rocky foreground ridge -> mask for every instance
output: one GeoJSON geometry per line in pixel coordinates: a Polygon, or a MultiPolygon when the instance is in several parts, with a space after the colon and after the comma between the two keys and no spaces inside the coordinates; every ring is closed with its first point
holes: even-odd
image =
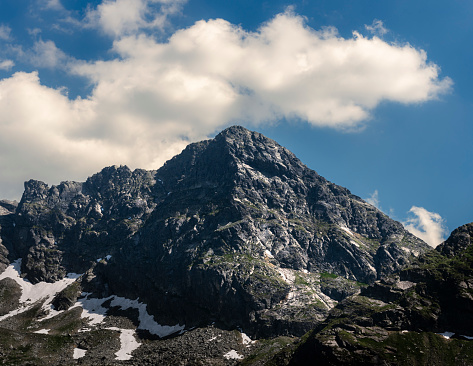
{"type": "MultiPolygon", "coordinates": [[[[223,131],[213,139],[192,144],[157,171],[131,170],[126,167],[109,167],[94,175],[85,182],[66,182],[50,187],[34,179],[25,183],[25,191],[19,205],[2,200],[0,207],[0,328],[8,329],[26,348],[31,337],[47,342],[57,342],[63,362],[130,362],[146,365],[142,346],[120,360],[105,351],[77,353],[75,349],[93,349],[94,337],[104,337],[117,346],[117,336],[105,335],[118,329],[121,339],[134,328],[134,339],[158,348],[153,340],[171,337],[166,342],[176,342],[188,333],[214,329],[231,334],[232,329],[239,329],[239,356],[248,353],[247,334],[254,338],[282,336],[300,336],[324,320],[337,303],[370,284],[407,266],[415,258],[430,250],[426,244],[406,231],[401,225],[347,190],[328,181],[304,165],[288,150],[260,134],[235,126],[223,131]],[[59,287],[46,298],[36,298],[38,285],[48,288],[48,283],[59,287]],[[101,310],[107,316],[107,328],[92,320],[101,310]],[[30,299],[23,298],[26,289],[33,292],[30,299]],[[47,330],[39,323],[51,325],[47,330]]],[[[240,358],[225,357],[215,358],[214,362],[232,363],[240,358]]],[[[3,351],[6,358],[28,353],[3,351]]],[[[43,350],[32,352],[35,363],[43,350]]]]}
{"type": "Polygon", "coordinates": [[[362,290],[361,294],[347,298],[332,309],[329,316],[312,331],[305,335],[302,340],[291,345],[266,364],[276,365],[308,365],[315,359],[319,365],[473,365],[473,222],[455,230],[448,239],[434,250],[424,254],[407,267],[396,274],[387,277],[362,290]]]}

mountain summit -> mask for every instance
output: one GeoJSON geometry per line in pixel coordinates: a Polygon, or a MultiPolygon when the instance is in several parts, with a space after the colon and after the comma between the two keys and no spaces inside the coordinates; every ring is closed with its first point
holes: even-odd
{"type": "Polygon", "coordinates": [[[191,144],[157,171],[131,170],[127,166],[105,168],[82,183],[66,182],[50,187],[39,181],[31,180],[25,183],[25,191],[17,208],[3,204],[1,223],[0,265],[6,266],[21,258],[21,274],[33,283],[63,281],[69,272],[81,274],[74,291],[57,297],[52,306],[65,311],[87,291],[87,299],[108,299],[112,296],[140,300],[160,324],[179,324],[176,331],[216,322],[226,327],[238,327],[255,336],[301,335],[323,319],[339,300],[359,291],[361,287],[397,270],[428,249],[426,244],[406,231],[402,225],[342,187],[330,182],[300,162],[294,154],[267,137],[235,125],[223,131],[213,139],[191,144]]]}

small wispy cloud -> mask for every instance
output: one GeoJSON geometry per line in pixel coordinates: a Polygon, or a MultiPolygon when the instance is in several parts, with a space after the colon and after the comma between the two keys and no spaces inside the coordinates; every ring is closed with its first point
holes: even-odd
{"type": "Polygon", "coordinates": [[[0,24],[0,39],[3,40],[10,40],[11,38],[11,28],[6,25],[2,24],[0,24]]]}
{"type": "Polygon", "coordinates": [[[46,9],[57,10],[64,10],[64,8],[60,0],[39,0],[39,4],[40,8],[46,9]]]}
{"type": "Polygon", "coordinates": [[[180,12],[187,0],[105,0],[94,9],[90,9],[87,14],[87,25],[91,27],[100,28],[106,33],[119,39],[121,36],[133,34],[144,29],[164,29],[168,21],[169,16],[180,12]]]}
{"type": "Polygon", "coordinates": [[[32,36],[32,37],[36,37],[43,31],[39,28],[28,28],[27,30],[28,34],[32,36]]]}
{"type": "Polygon", "coordinates": [[[0,61],[0,70],[9,70],[15,66],[15,63],[11,60],[2,60],[4,61],[0,61]]]}
{"type": "Polygon", "coordinates": [[[371,197],[365,198],[365,200],[366,202],[374,206],[378,209],[380,210],[381,208],[380,209],[379,195],[378,190],[376,190],[369,196],[371,197]]]}
{"type": "Polygon", "coordinates": [[[376,35],[381,36],[385,35],[388,31],[384,26],[383,22],[380,20],[375,19],[371,25],[365,25],[366,30],[367,30],[373,34],[376,35]]]}
{"type": "Polygon", "coordinates": [[[55,68],[59,66],[65,62],[68,57],[64,52],[57,48],[54,42],[49,40],[48,41],[38,40],[34,45],[32,51],[26,54],[32,64],[37,67],[51,68],[55,68]]]}
{"type": "Polygon", "coordinates": [[[422,207],[412,206],[408,213],[414,216],[409,218],[403,224],[406,229],[414,235],[420,238],[433,247],[435,247],[444,241],[448,232],[443,218],[437,213],[429,211],[422,207]]]}

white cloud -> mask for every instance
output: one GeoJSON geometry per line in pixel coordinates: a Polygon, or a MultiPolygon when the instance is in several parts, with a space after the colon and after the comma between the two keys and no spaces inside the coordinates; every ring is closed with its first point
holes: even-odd
{"type": "Polygon", "coordinates": [[[153,28],[163,29],[166,24],[168,16],[179,12],[182,6],[187,0],[105,0],[94,9],[89,10],[87,17],[90,25],[101,28],[104,32],[113,36],[118,37],[135,33],[139,30],[153,28]]]}
{"type": "Polygon", "coordinates": [[[55,68],[65,63],[68,58],[64,52],[57,48],[54,42],[49,40],[48,41],[38,40],[34,45],[31,51],[25,53],[25,55],[30,63],[37,67],[51,68],[55,68]]]}
{"type": "MultiPolygon", "coordinates": [[[[156,17],[146,18],[138,4],[146,4],[141,0],[132,5],[124,0],[103,2],[102,6],[118,11],[118,3],[134,7],[128,22],[125,13],[115,13],[124,19],[115,25],[100,6],[94,11],[101,11],[101,24],[117,37],[112,50],[119,55],[111,61],[75,62],[56,47],[52,41],[38,41],[30,57],[39,67],[71,67],[70,72],[86,77],[93,85],[93,92],[85,99],[70,100],[59,91],[42,85],[36,73],[19,73],[0,81],[0,188],[3,197],[6,192],[20,192],[19,181],[33,177],[55,183],[62,179],[83,179],[108,164],[126,164],[132,167],[157,168],[191,141],[202,139],[216,131],[234,123],[252,125],[297,117],[314,125],[341,128],[352,128],[362,125],[370,116],[370,111],[384,100],[403,103],[416,103],[429,100],[448,90],[451,84],[450,78],[440,79],[438,66],[427,62],[426,53],[410,46],[389,44],[376,37],[366,38],[359,35],[344,40],[332,27],[317,31],[306,26],[302,17],[286,12],[266,23],[256,32],[249,32],[222,19],[198,22],[188,28],[177,31],[168,41],[161,43],[149,35],[141,34],[139,28],[156,22],[156,17]]],[[[154,5],[171,6],[177,2],[154,1],[154,5]]]]}
{"type": "Polygon", "coordinates": [[[375,19],[371,25],[365,25],[365,28],[373,34],[375,35],[382,36],[389,32],[388,31],[384,26],[383,22],[380,20],[375,19]]]}
{"type": "Polygon", "coordinates": [[[412,206],[409,212],[415,216],[410,218],[405,222],[403,224],[408,231],[420,238],[433,247],[435,247],[444,241],[448,232],[444,221],[438,213],[430,212],[424,208],[420,207],[412,206]]]}
{"type": "Polygon", "coordinates": [[[138,125],[122,126],[120,119],[111,131],[106,130],[107,126],[97,126],[96,104],[93,100],[82,99],[70,100],[59,91],[40,85],[37,73],[24,73],[20,72],[7,79],[0,81],[0,143],[0,191],[3,197],[17,198],[22,191],[22,182],[32,178],[57,183],[62,180],[82,180],[88,175],[110,164],[131,163],[150,167],[149,162],[156,158],[155,167],[164,163],[163,156],[169,157],[179,152],[186,145],[179,138],[168,134],[159,137],[158,131],[151,131],[156,145],[149,151],[151,141],[145,141],[142,145],[138,138],[146,139],[146,131],[134,132],[138,125]],[[107,134],[116,135],[106,139],[107,134]]]}
{"type": "Polygon", "coordinates": [[[61,3],[60,0],[39,0],[41,6],[47,9],[60,10],[64,10],[64,8],[61,3]]]}
{"type": "Polygon", "coordinates": [[[371,197],[366,198],[365,201],[370,204],[374,206],[379,209],[382,209],[380,208],[379,195],[378,190],[376,190],[369,196],[371,197]]]}
{"type": "Polygon", "coordinates": [[[40,28],[36,28],[30,29],[32,28],[27,28],[27,30],[28,34],[35,38],[36,37],[40,34],[41,34],[42,30],[40,28]]]}
{"type": "Polygon", "coordinates": [[[182,107],[169,110],[178,103],[200,111],[203,105],[212,106],[217,112],[208,111],[223,123],[235,120],[258,122],[277,119],[281,117],[298,117],[314,125],[347,128],[355,127],[370,117],[370,111],[384,100],[406,103],[415,103],[429,100],[448,90],[451,84],[450,78],[439,79],[437,66],[426,62],[426,54],[408,45],[401,46],[389,44],[375,37],[370,39],[358,35],[350,39],[341,38],[331,29],[318,32],[306,27],[301,17],[286,13],[277,16],[254,33],[248,32],[221,19],[197,22],[194,26],[176,32],[167,43],[158,43],[153,39],[144,35],[124,37],[113,44],[122,61],[100,62],[75,67],[76,72],[93,80],[97,85],[94,97],[102,96],[102,89],[120,86],[121,99],[130,100],[130,93],[143,93],[167,111],[182,120],[182,107]]]}
{"type": "Polygon", "coordinates": [[[15,63],[11,60],[4,60],[0,61],[0,70],[10,70],[13,66],[14,68],[15,63]]]}
{"type": "Polygon", "coordinates": [[[11,28],[6,25],[2,24],[0,24],[0,38],[1,40],[5,40],[7,41],[11,39],[11,28]]]}

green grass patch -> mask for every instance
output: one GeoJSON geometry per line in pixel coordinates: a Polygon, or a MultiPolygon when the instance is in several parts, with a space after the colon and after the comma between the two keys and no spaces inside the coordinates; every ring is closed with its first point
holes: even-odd
{"type": "Polygon", "coordinates": [[[322,279],[334,279],[338,277],[340,277],[336,274],[327,272],[323,272],[319,274],[322,279]]]}

